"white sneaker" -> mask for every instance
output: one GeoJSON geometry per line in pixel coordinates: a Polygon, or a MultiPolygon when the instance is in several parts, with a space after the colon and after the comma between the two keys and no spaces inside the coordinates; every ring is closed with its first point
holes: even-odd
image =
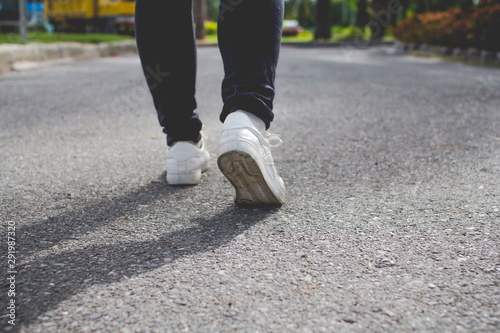
{"type": "Polygon", "coordinates": [[[223,125],[220,144],[218,163],[219,168],[235,189],[235,203],[242,205],[262,204],[271,205],[278,205],[284,203],[285,193],[285,186],[274,165],[268,140],[264,138],[265,128],[264,122],[254,115],[244,111],[237,111],[228,115],[223,125]]]}
{"type": "Polygon", "coordinates": [[[181,185],[198,184],[201,180],[201,174],[209,169],[208,168],[210,156],[207,150],[206,150],[203,138],[198,143],[194,143],[190,141],[180,141],[167,148],[166,157],[167,182],[171,185],[181,185]]]}

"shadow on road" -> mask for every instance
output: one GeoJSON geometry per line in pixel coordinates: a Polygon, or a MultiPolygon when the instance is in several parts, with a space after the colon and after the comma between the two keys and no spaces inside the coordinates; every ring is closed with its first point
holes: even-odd
{"type": "MultiPolygon", "coordinates": [[[[277,208],[248,209],[231,206],[214,215],[189,221],[187,228],[162,234],[159,238],[153,240],[90,246],[71,251],[67,251],[48,256],[18,267],[20,289],[18,321],[23,324],[36,322],[41,314],[57,307],[59,303],[94,285],[117,282],[127,277],[131,277],[148,272],[185,256],[215,249],[229,242],[235,237],[275,212],[277,208]]],[[[19,235],[24,235],[23,243],[30,248],[32,254],[51,247],[66,240],[76,238],[106,225],[122,216],[129,215],[140,206],[170,196],[177,195],[187,188],[168,186],[165,182],[153,183],[120,197],[102,201],[96,205],[36,223],[19,231],[19,235]]]]}

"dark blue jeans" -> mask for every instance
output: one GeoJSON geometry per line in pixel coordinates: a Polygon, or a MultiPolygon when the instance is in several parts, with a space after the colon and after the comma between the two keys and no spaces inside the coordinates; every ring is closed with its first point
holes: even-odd
{"type": "MultiPolygon", "coordinates": [[[[136,0],[136,37],[143,70],[151,92],[160,123],[167,135],[167,142],[170,146],[176,141],[198,141],[202,124],[194,110],[197,106],[195,95],[196,67],[196,46],[194,37],[192,7],[192,0],[136,0]]],[[[284,0],[220,0],[218,26],[218,42],[224,65],[225,77],[222,83],[222,97],[224,105],[220,117],[222,123],[229,113],[241,109],[254,114],[263,120],[268,128],[273,118],[273,101],[275,94],[274,82],[279,54],[284,10],[284,0]]]]}

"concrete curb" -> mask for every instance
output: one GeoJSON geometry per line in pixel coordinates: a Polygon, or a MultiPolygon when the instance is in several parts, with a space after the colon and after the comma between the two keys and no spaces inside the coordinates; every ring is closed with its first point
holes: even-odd
{"type": "Polygon", "coordinates": [[[58,43],[48,44],[32,43],[24,45],[12,44],[6,44],[0,45],[0,73],[23,70],[33,69],[39,67],[46,67],[56,64],[74,61],[88,60],[126,53],[137,52],[137,47],[135,41],[122,41],[120,42],[115,42],[96,44],[66,43],[58,43]]]}
{"type": "Polygon", "coordinates": [[[480,50],[473,48],[466,49],[445,47],[446,46],[439,46],[422,44],[417,48],[415,44],[411,43],[407,44],[397,41],[394,44],[395,53],[410,53],[415,52],[418,54],[429,56],[435,56],[448,57],[456,60],[473,63],[492,65],[500,65],[500,52],[495,53],[485,50],[480,50]]]}

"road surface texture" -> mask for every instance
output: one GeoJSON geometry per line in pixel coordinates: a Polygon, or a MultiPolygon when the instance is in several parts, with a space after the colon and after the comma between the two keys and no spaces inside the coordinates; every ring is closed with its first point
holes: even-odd
{"type": "MultiPolygon", "coordinates": [[[[351,49],[337,48],[303,49],[284,47],[277,77],[276,120],[270,130],[280,134],[285,144],[273,150],[275,161],[287,185],[288,199],[281,208],[236,208],[232,203],[232,188],[217,169],[216,162],[220,128],[222,63],[217,48],[200,48],[197,91],[200,112],[212,158],[211,168],[198,186],[170,187],[164,180],[165,141],[143,78],[136,54],[0,76],[1,138],[0,168],[3,268],[7,273],[7,224],[16,225],[15,328],[2,318],[2,330],[33,332],[312,332],[390,331],[491,332],[500,330],[500,229],[500,70],[393,54],[389,48],[351,49]]],[[[9,283],[4,279],[1,298],[3,314],[7,312],[9,283]]]]}

